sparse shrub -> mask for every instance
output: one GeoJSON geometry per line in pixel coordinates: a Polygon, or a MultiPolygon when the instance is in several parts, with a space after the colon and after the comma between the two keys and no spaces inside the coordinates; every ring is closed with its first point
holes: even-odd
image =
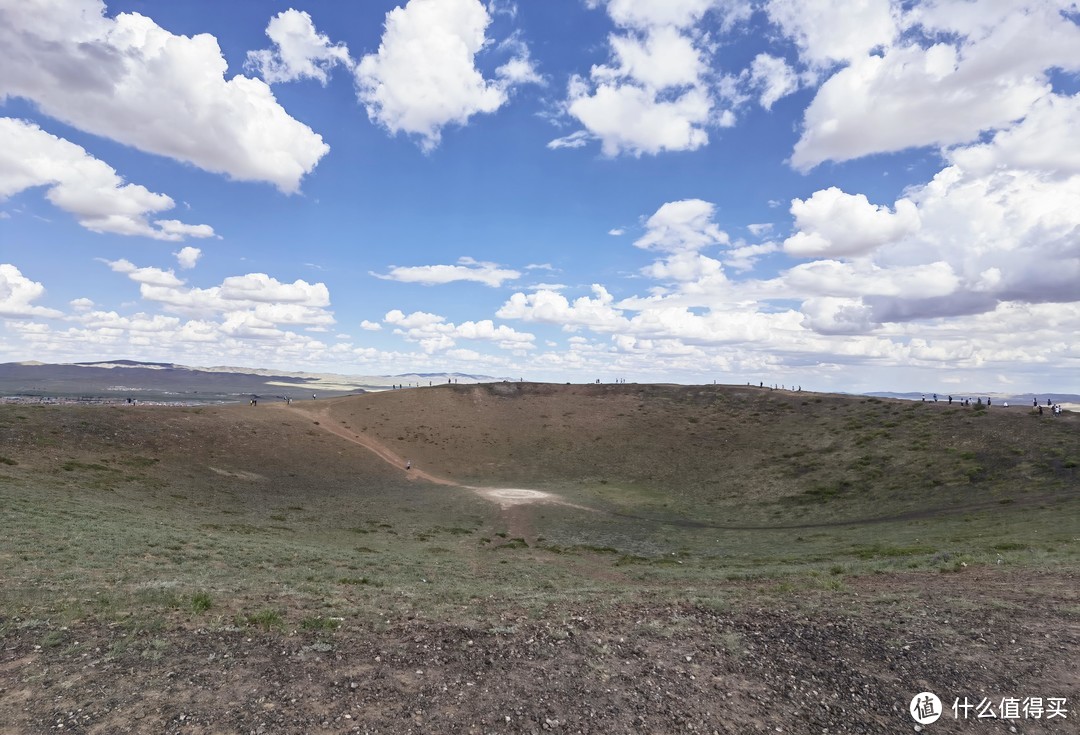
{"type": "Polygon", "coordinates": [[[499,545],[497,548],[502,549],[507,548],[511,549],[524,548],[529,548],[527,542],[522,538],[513,538],[508,540],[503,544],[499,545]]]}
{"type": "Polygon", "coordinates": [[[337,630],[341,624],[341,620],[334,618],[327,618],[319,616],[305,618],[301,622],[300,627],[304,630],[325,632],[337,630]]]}
{"type": "Polygon", "coordinates": [[[18,464],[18,462],[12,459],[6,457],[0,456],[0,464],[12,466],[18,464]]]}
{"type": "Polygon", "coordinates": [[[211,609],[212,605],[212,599],[209,593],[201,591],[192,595],[190,602],[190,608],[193,613],[202,613],[211,609]]]}
{"type": "Polygon", "coordinates": [[[579,545],[579,548],[588,551],[599,554],[619,554],[619,550],[610,546],[586,545],[579,545]]]}
{"type": "Polygon", "coordinates": [[[40,645],[44,648],[53,648],[59,645],[64,640],[64,633],[61,631],[49,631],[41,640],[40,645]]]}
{"type": "Polygon", "coordinates": [[[267,609],[247,616],[246,621],[247,625],[260,628],[266,631],[279,627],[283,624],[283,616],[276,610],[267,609]]]}

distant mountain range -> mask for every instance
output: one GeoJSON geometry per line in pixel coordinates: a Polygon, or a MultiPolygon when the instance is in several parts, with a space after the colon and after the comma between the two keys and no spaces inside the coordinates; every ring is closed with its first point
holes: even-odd
{"type": "Polygon", "coordinates": [[[383,376],[363,376],[280,371],[227,366],[195,367],[170,363],[142,362],[130,360],[103,361],[60,364],[25,362],[0,364],[0,396],[34,398],[132,400],[143,402],[230,402],[246,400],[252,397],[303,399],[311,396],[330,397],[388,389],[398,384],[408,387],[442,383],[452,380],[461,383],[489,382],[501,379],[488,376],[457,373],[432,373],[383,376]]]}

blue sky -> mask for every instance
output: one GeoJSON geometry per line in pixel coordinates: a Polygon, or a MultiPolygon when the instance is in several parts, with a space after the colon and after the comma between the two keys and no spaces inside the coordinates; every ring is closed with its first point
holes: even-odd
{"type": "Polygon", "coordinates": [[[406,3],[0,0],[0,360],[72,361],[122,358],[357,374],[456,371],[551,381],[607,380],[792,384],[819,390],[1080,392],[1080,21],[1075,1],[824,2],[820,0],[410,0],[406,3]]]}

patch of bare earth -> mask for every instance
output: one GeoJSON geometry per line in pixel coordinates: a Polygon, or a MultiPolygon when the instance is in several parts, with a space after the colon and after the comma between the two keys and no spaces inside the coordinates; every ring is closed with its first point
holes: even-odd
{"type": "Polygon", "coordinates": [[[161,632],[130,633],[117,626],[74,624],[42,648],[38,630],[9,620],[0,661],[0,718],[5,733],[521,733],[754,733],[878,733],[915,731],[907,707],[914,693],[933,690],[946,704],[947,712],[927,733],[1076,733],[1079,714],[1069,710],[1067,718],[957,720],[950,709],[955,698],[999,700],[1011,697],[1063,697],[1074,710],[1080,690],[1076,660],[1080,636],[1076,576],[1028,575],[990,570],[949,575],[878,576],[851,580],[851,592],[826,598],[815,609],[773,598],[757,606],[751,597],[722,612],[679,602],[553,609],[540,618],[512,609],[486,610],[489,626],[463,626],[450,621],[392,620],[382,625],[349,623],[333,634],[180,627],[161,632]],[[956,606],[955,600],[989,593],[1008,608],[956,606]]]}

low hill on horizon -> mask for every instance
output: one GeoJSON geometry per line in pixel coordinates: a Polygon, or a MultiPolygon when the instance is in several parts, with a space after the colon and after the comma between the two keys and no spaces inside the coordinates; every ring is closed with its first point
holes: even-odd
{"type": "Polygon", "coordinates": [[[315,394],[330,397],[386,389],[396,384],[416,386],[449,380],[471,383],[494,378],[456,373],[409,374],[389,376],[363,376],[281,371],[228,366],[196,367],[170,363],[146,362],[122,359],[60,364],[25,362],[0,364],[0,395],[13,396],[63,398],[97,398],[122,402],[129,398],[144,401],[167,402],[239,402],[251,397],[303,399],[315,394]]]}

